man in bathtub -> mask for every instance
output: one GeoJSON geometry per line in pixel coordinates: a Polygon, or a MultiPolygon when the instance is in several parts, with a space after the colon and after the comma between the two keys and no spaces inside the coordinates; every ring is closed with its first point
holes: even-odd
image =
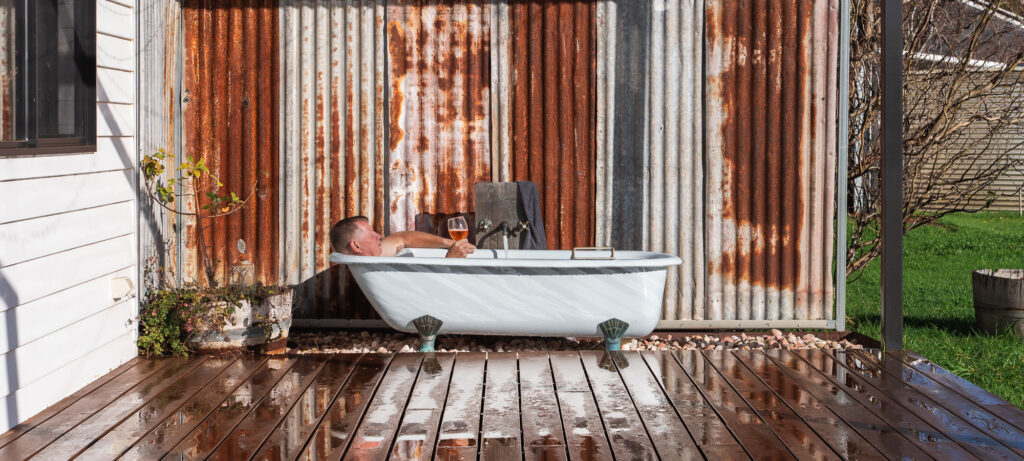
{"type": "Polygon", "coordinates": [[[447,258],[465,258],[469,254],[473,253],[476,247],[464,239],[456,241],[428,233],[415,231],[396,232],[384,238],[372,229],[367,218],[363,216],[353,216],[341,220],[332,227],[330,234],[331,242],[335,251],[347,255],[376,256],[394,256],[404,248],[448,248],[447,258]]]}

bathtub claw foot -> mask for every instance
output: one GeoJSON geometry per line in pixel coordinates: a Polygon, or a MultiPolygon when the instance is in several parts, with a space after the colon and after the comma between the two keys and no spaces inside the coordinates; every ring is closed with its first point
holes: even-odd
{"type": "Polygon", "coordinates": [[[629,326],[629,324],[621,320],[613,318],[599,324],[598,326],[603,335],[607,351],[616,351],[620,350],[621,341],[629,326]]]}
{"type": "Polygon", "coordinates": [[[418,331],[421,341],[421,345],[420,352],[434,352],[434,345],[437,334],[443,323],[441,320],[428,315],[424,315],[411,321],[418,331]]]}

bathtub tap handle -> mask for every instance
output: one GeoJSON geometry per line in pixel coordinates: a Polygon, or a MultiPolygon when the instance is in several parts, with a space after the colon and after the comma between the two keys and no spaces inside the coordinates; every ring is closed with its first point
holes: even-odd
{"type": "Polygon", "coordinates": [[[530,230],[530,224],[528,220],[524,221],[521,221],[516,225],[510,229],[503,223],[505,230],[505,234],[513,237],[518,236],[521,232],[530,230]]]}
{"type": "Polygon", "coordinates": [[[478,230],[481,232],[486,233],[490,231],[490,230],[493,226],[493,222],[489,219],[485,218],[478,223],[478,230]]]}

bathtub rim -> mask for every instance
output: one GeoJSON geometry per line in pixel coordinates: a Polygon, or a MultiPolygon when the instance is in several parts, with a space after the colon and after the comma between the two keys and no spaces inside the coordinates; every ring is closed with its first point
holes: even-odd
{"type": "MultiPolygon", "coordinates": [[[[664,268],[681,265],[682,261],[678,256],[664,253],[641,251],[616,251],[616,259],[573,259],[477,258],[444,258],[445,249],[418,249],[411,250],[438,254],[439,256],[422,256],[414,257],[406,256],[384,257],[346,255],[339,253],[331,253],[329,259],[332,264],[359,265],[406,265],[429,266],[479,267],[564,268],[664,268]]],[[[568,250],[508,250],[513,251],[548,251],[564,253],[568,256],[572,252],[568,250]]],[[[495,250],[500,253],[505,250],[495,250]]]]}

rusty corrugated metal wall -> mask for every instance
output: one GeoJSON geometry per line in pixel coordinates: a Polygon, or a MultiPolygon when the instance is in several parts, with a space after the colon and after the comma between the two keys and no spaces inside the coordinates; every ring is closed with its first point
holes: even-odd
{"type": "MultiPolygon", "coordinates": [[[[138,84],[140,120],[138,146],[140,156],[153,154],[161,148],[173,155],[178,156],[177,146],[180,127],[177,123],[180,107],[179,75],[182,57],[180,51],[181,10],[179,2],[145,2],[140,5],[137,15],[139,22],[139,35],[148,39],[138,41],[139,53],[138,73],[141,77],[138,84]]],[[[144,191],[140,191],[139,201],[140,225],[139,231],[141,280],[149,286],[161,282],[176,284],[183,275],[179,269],[179,239],[185,237],[176,232],[176,220],[174,216],[148,199],[144,191]]],[[[171,169],[177,164],[173,161],[168,161],[165,167],[171,169]]],[[[145,184],[140,171],[139,185],[145,184]]]]}
{"type": "Polygon", "coordinates": [[[667,280],[664,319],[698,319],[704,316],[703,201],[702,73],[703,47],[703,2],[699,0],[667,0],[654,9],[648,2],[614,0],[600,2],[598,6],[598,86],[597,224],[598,244],[622,248],[665,252],[678,255],[684,260],[680,267],[671,269],[667,280]]]}
{"type": "Polygon", "coordinates": [[[706,319],[830,320],[833,301],[832,265],[836,146],[836,96],[838,0],[735,1],[709,0],[705,2],[706,66],[706,232],[707,282],[706,319]]]}
{"type": "MultiPolygon", "coordinates": [[[[251,196],[246,206],[239,212],[204,223],[202,238],[211,251],[207,263],[212,264],[218,280],[225,281],[230,277],[232,265],[241,259],[235,243],[240,239],[246,243],[246,256],[253,263],[257,280],[273,283],[278,279],[278,158],[276,154],[279,119],[275,109],[278,99],[278,8],[275,0],[183,0],[182,5],[184,37],[182,98],[183,134],[183,156],[202,160],[224,185],[220,189],[209,177],[203,182],[206,189],[220,193],[233,192],[243,198],[251,196]]],[[[185,274],[199,274],[202,268],[197,267],[200,244],[194,231],[195,221],[190,219],[187,226],[185,274]]],[[[210,202],[201,197],[201,206],[210,202]]]]}
{"type": "Polygon", "coordinates": [[[511,163],[512,180],[533,180],[540,190],[548,248],[553,249],[593,245],[595,225],[595,169],[597,112],[596,43],[596,3],[589,1],[510,1],[508,11],[510,28],[509,33],[510,98],[506,111],[511,141],[511,155],[503,157],[511,163]]]}
{"type": "MultiPolygon", "coordinates": [[[[832,222],[834,210],[837,1],[622,0],[576,1],[277,0],[276,27],[268,26],[251,2],[185,0],[184,63],[184,152],[203,149],[243,160],[222,173],[240,185],[264,157],[275,159],[274,226],[254,237],[248,220],[265,221],[259,209],[212,232],[226,262],[234,259],[235,229],[252,249],[265,252],[263,238],[273,245],[271,274],[261,266],[262,277],[301,286],[307,300],[298,317],[355,319],[376,317],[348,286],[344,271],[327,266],[329,225],[344,215],[365,214],[378,230],[433,229],[439,217],[473,211],[472,187],[475,181],[529,179],[540,185],[550,248],[597,244],[672,252],[684,257],[684,265],[670,277],[664,319],[830,319],[832,314],[832,222]],[[249,111],[276,113],[275,128],[257,132],[231,131],[247,120],[249,111]],[[245,90],[270,78],[278,90],[247,100],[245,90]],[[270,70],[260,58],[265,30],[278,59],[270,70]],[[253,47],[255,59],[227,59],[236,50],[244,56],[253,47]],[[194,94],[223,85],[223,95],[194,94]],[[252,143],[261,153],[245,154],[252,143]],[[245,101],[260,108],[235,107],[245,101]],[[196,50],[218,49],[212,56],[196,50]]],[[[165,64],[165,78],[149,92],[171,87],[170,61],[165,64]]],[[[153,103],[152,118],[174,115],[153,103]]],[[[153,138],[163,138],[167,130],[154,130],[153,138]]]]}
{"type": "Polygon", "coordinates": [[[282,177],[280,209],[281,213],[280,251],[284,255],[278,279],[283,283],[300,285],[297,318],[356,318],[375,317],[344,268],[330,265],[327,258],[332,251],[329,235],[330,227],[345,216],[366,215],[376,230],[383,231],[385,207],[383,174],[384,158],[384,40],[383,36],[384,0],[281,0],[281,134],[279,151],[282,177]]]}
{"type": "Polygon", "coordinates": [[[389,113],[388,149],[390,153],[389,173],[391,232],[410,230],[435,231],[445,216],[472,212],[474,208],[474,183],[491,180],[490,74],[491,68],[491,2],[486,0],[401,0],[389,2],[387,14],[389,113]]]}

